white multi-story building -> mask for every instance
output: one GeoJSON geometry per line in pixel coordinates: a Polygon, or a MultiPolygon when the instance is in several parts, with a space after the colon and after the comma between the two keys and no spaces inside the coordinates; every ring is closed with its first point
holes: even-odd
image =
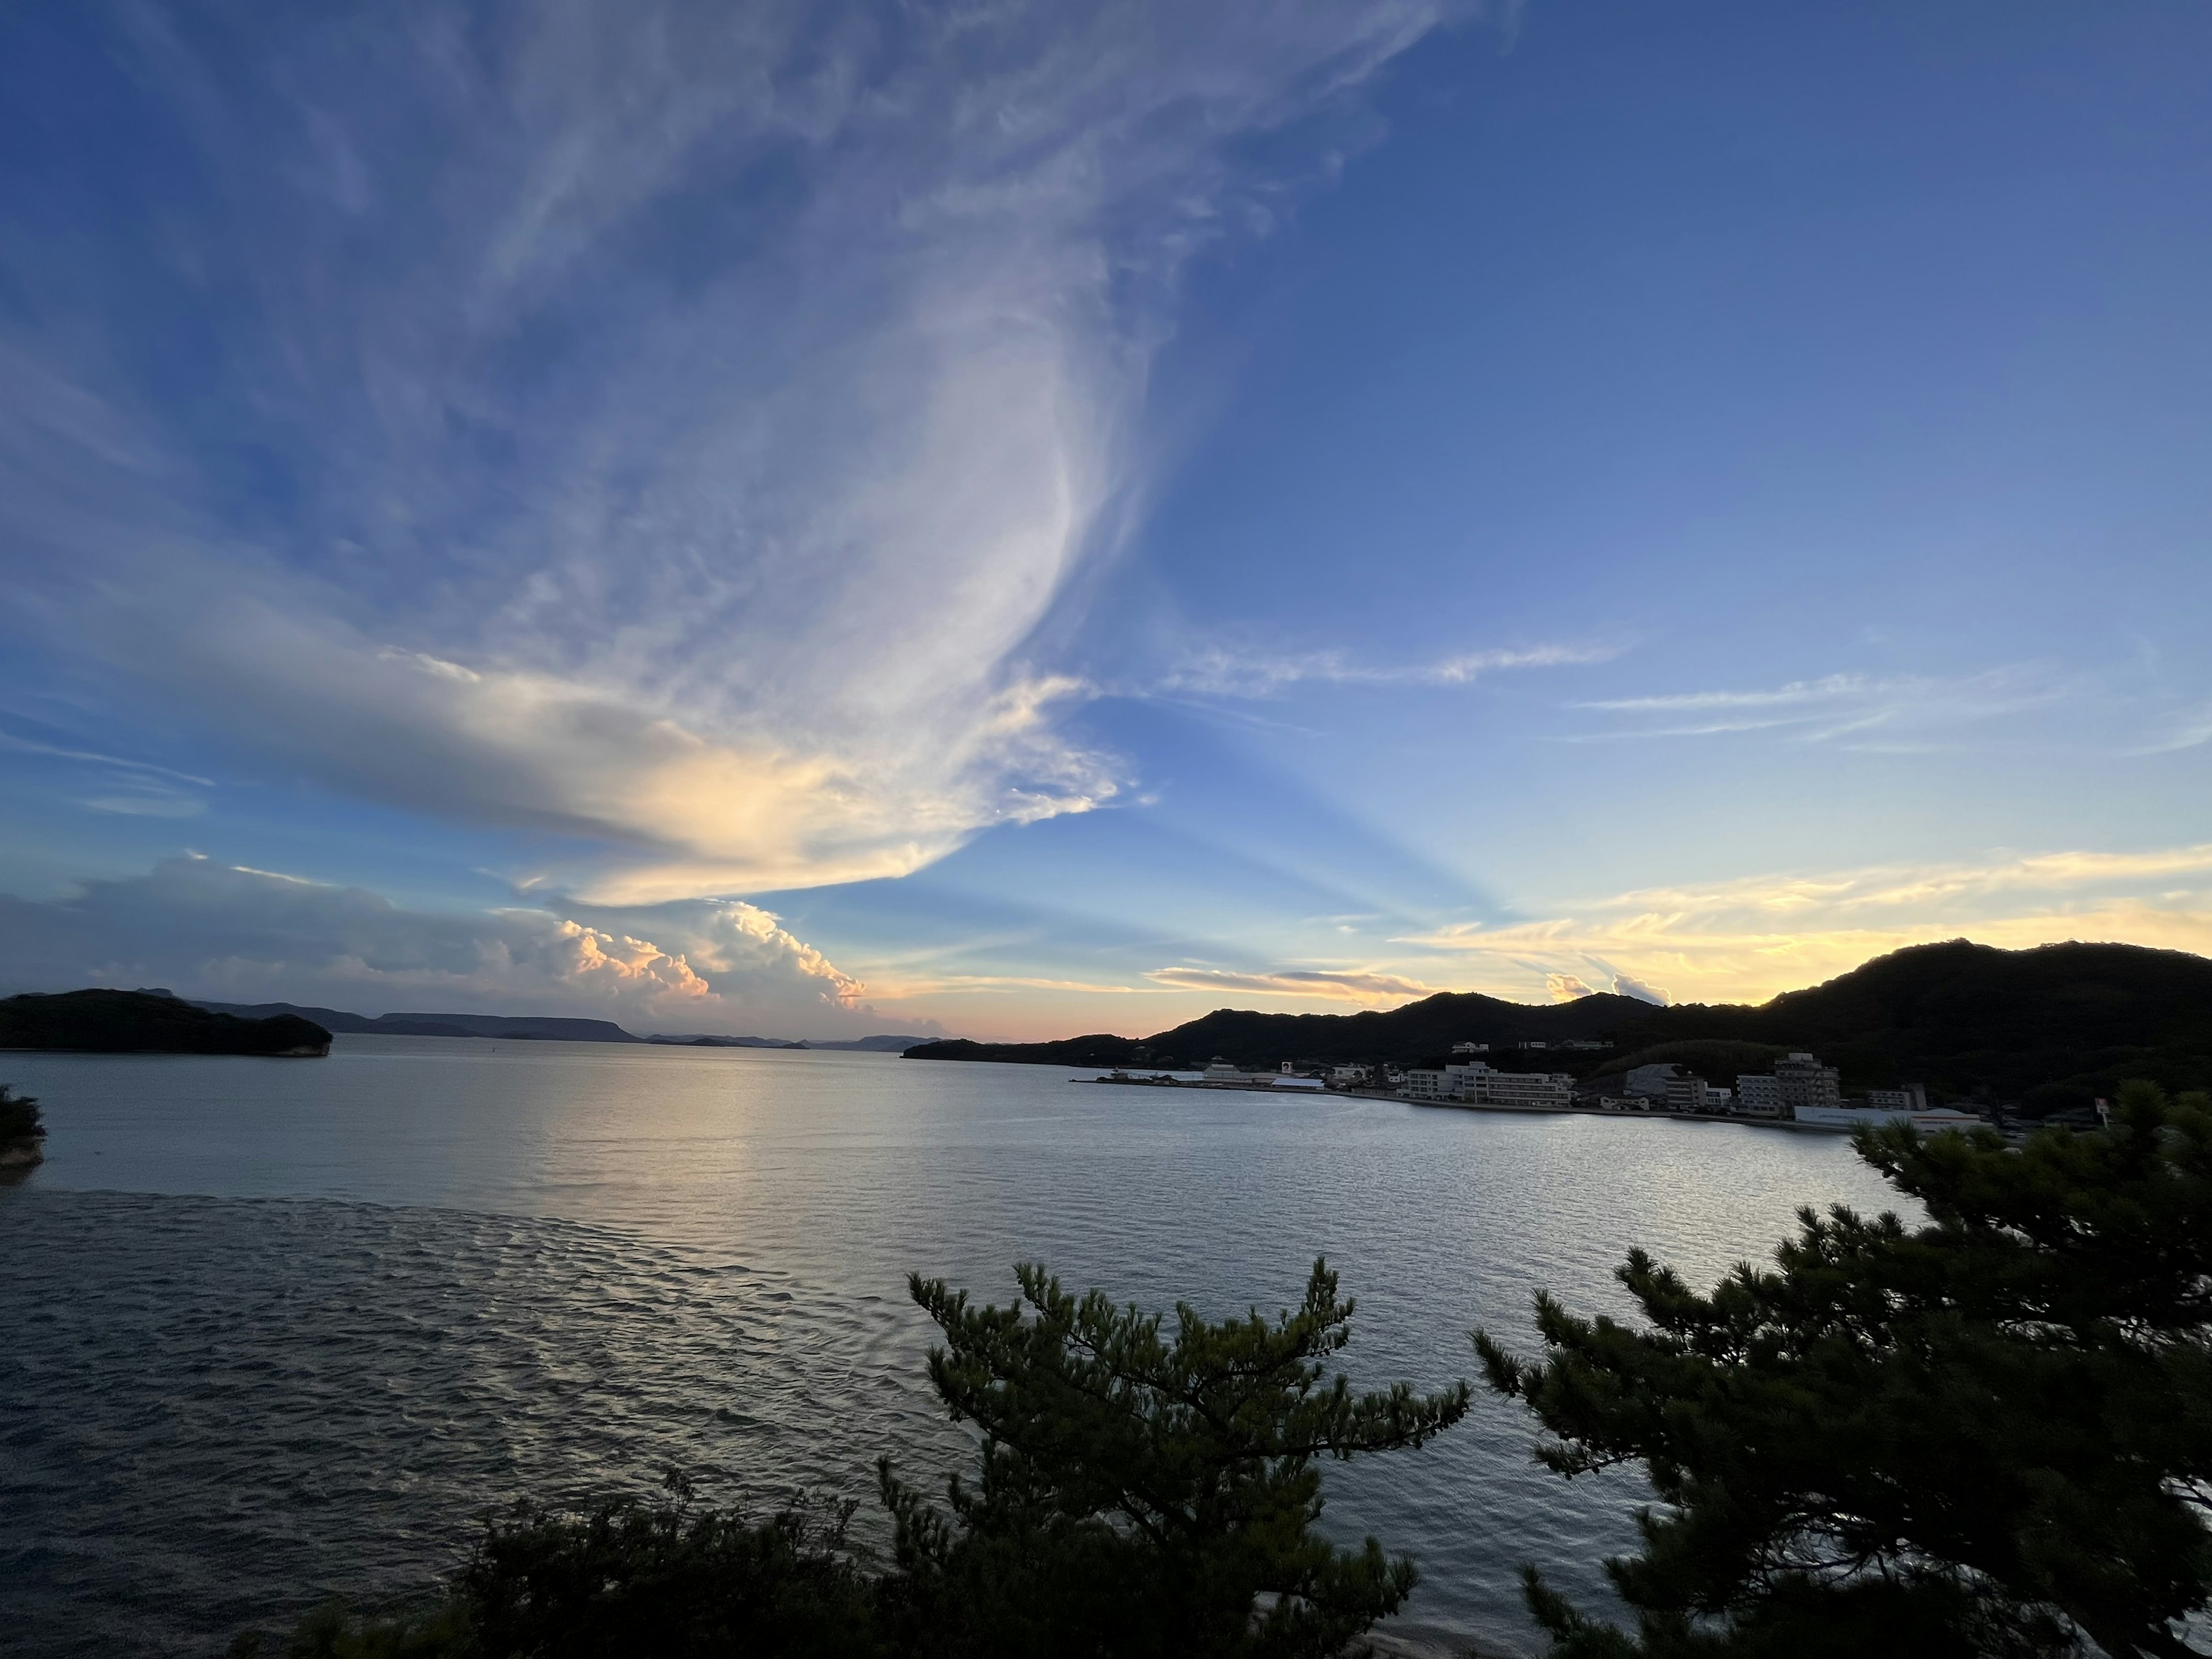
{"type": "Polygon", "coordinates": [[[1468,1097],[1475,1104],[1564,1109],[1571,1105],[1573,1078],[1567,1074],[1492,1073],[1476,1080],[1468,1097]]]}
{"type": "Polygon", "coordinates": [[[1669,1083],[1682,1073],[1683,1068],[1678,1065],[1661,1063],[1633,1067],[1626,1073],[1623,1084],[1624,1091],[1628,1094],[1658,1098],[1665,1097],[1669,1083]]]}
{"type": "Polygon", "coordinates": [[[1776,1063],[1773,1074],[1781,1081],[1785,1118],[1794,1116],[1800,1109],[1835,1109],[1841,1105],[1839,1072],[1836,1067],[1823,1066],[1811,1054],[1796,1053],[1776,1063]]]}
{"type": "Polygon", "coordinates": [[[1571,1104],[1572,1079],[1567,1075],[1498,1072],[1482,1061],[1449,1065],[1442,1070],[1419,1068],[1405,1072],[1401,1091],[1407,1098],[1428,1103],[1564,1109],[1571,1104]]]}
{"type": "Polygon", "coordinates": [[[1565,1109],[1571,1103],[1572,1079],[1568,1075],[1499,1072],[1481,1062],[1449,1066],[1448,1078],[1455,1097],[1473,1104],[1527,1106],[1565,1109]]]}
{"type": "Polygon", "coordinates": [[[1431,1103],[1443,1103],[1456,1097],[1451,1090],[1446,1070],[1431,1068],[1409,1068],[1401,1074],[1400,1091],[1411,1100],[1431,1103]]]}
{"type": "Polygon", "coordinates": [[[1823,1065],[1811,1054],[1794,1053],[1775,1064],[1772,1074],[1741,1076],[1738,1079],[1739,1111],[1745,1115],[1793,1120],[1803,1110],[1830,1110],[1840,1108],[1841,1100],[1838,1069],[1823,1065]]]}
{"type": "Polygon", "coordinates": [[[1780,1079],[1772,1075],[1752,1074],[1738,1077],[1736,1091],[1736,1110],[1739,1115],[1754,1117],[1780,1119],[1785,1115],[1780,1079]]]}
{"type": "Polygon", "coordinates": [[[1686,1073],[1668,1079],[1664,1097],[1668,1109],[1677,1112],[1698,1113],[1708,1109],[1708,1085],[1701,1077],[1686,1073]]]}

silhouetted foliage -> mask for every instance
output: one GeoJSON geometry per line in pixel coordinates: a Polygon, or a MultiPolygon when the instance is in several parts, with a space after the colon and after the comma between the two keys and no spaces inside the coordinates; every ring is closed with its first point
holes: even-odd
{"type": "Polygon", "coordinates": [[[9,1085],[0,1084],[0,1143],[39,1139],[46,1134],[37,1097],[15,1094],[9,1085]]]}
{"type": "Polygon", "coordinates": [[[1626,1056],[1647,1045],[1715,1038],[1811,1049],[1840,1068],[1850,1088],[1918,1079],[1946,1098],[2028,1099],[2031,1109],[2112,1096],[2124,1079],[2149,1079],[2172,1090],[2194,1086],[2212,1072],[2212,961],[2190,953],[2115,944],[2066,943],[2012,951],[1960,940],[1900,949],[1820,986],[1782,994],[1759,1007],[1690,1006],[1645,1010],[1610,1033],[1626,1056]]]}
{"type": "Polygon", "coordinates": [[[1987,1131],[1921,1139],[1909,1126],[1859,1133],[1861,1154],[1929,1211],[1929,1225],[1808,1210],[1771,1273],[1741,1267],[1704,1297],[1638,1250],[1619,1273],[1649,1328],[1572,1316],[1547,1295],[1536,1305],[1547,1357],[1532,1364],[1475,1334],[1491,1386],[1524,1401],[1553,1437],[1537,1455],[1570,1478],[1618,1463],[1641,1463],[1664,1506],[1643,1516],[1641,1553],[1606,1565],[1638,1622],[1634,1635],[1587,1620],[1527,1571],[1530,1605],[1564,1659],[1623,1655],[2070,1654],[2084,1635],[2111,1656],[2185,1653],[2169,1626],[2212,1592],[2212,1538],[2204,1527],[2212,1440],[2212,1100],[2135,1083],[2104,1133],[2045,1132],[2015,1150],[1987,1131]]]}
{"type": "Polygon", "coordinates": [[[916,1650],[936,1654],[1316,1656],[1336,1654],[1411,1593],[1416,1571],[1370,1538],[1359,1550],[1338,1549],[1312,1531],[1322,1507],[1318,1459],[1416,1447],[1458,1420],[1468,1407],[1467,1385],[1419,1396],[1407,1385],[1358,1395],[1327,1364],[1346,1343],[1352,1304],[1339,1298],[1336,1275],[1316,1261],[1301,1307],[1269,1322],[1256,1314],[1212,1324],[1182,1304],[1172,1325],[1093,1291],[1079,1300],[1037,1266],[1019,1268],[1020,1304],[977,1309],[939,1280],[913,1279],[910,1291],[946,1337],[929,1359],[930,1377],[954,1419],[975,1423],[986,1436],[977,1480],[948,1483],[949,1514],[932,1508],[883,1467],[883,1495],[896,1522],[897,1574],[913,1613],[916,1650]]]}

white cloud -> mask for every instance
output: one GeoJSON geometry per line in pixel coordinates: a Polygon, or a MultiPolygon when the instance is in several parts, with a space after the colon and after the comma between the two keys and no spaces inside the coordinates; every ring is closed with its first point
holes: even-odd
{"type": "Polygon", "coordinates": [[[1960,677],[1836,675],[1767,688],[1713,690],[1580,702],[1570,708],[1617,717],[1626,722],[1607,730],[1566,734],[1562,741],[1582,742],[1685,738],[1780,731],[1802,742],[1845,741],[1857,747],[1920,753],[1941,745],[1923,734],[2042,709],[2081,695],[2082,688],[2030,667],[2006,667],[1960,677]]]}
{"type": "Polygon", "coordinates": [[[2129,752],[2137,755],[2148,756],[2177,752],[2212,744],[2212,702],[2197,708],[2166,716],[2161,723],[2164,728],[2148,742],[2129,752]]]}
{"type": "Polygon", "coordinates": [[[1595,994],[1595,988],[1575,975],[1554,972],[1546,975],[1546,990],[1554,1002],[1571,1002],[1595,994]]]}
{"type": "Polygon", "coordinates": [[[1649,985],[1629,975],[1615,973],[1611,987],[1614,993],[1662,1006],[1668,1006],[1672,1000],[1664,990],[1649,985]]]}
{"type": "Polygon", "coordinates": [[[866,1000],[866,986],[784,928],[774,915],[743,902],[704,900],[635,911],[514,909],[445,914],[404,909],[369,892],[187,856],[161,862],[143,876],[88,882],[60,900],[29,901],[0,895],[0,986],[9,991],[157,984],[214,1000],[289,1000],[374,1014],[398,1010],[599,1015],[637,1030],[854,1035],[884,1020],[866,1000]]]}
{"type": "Polygon", "coordinates": [[[1469,684],[1486,675],[1503,671],[1585,664],[1607,659],[1617,653],[1615,647],[1560,644],[1495,648],[1451,655],[1425,662],[1401,664],[1362,664],[1340,650],[1272,649],[1256,643],[1233,646],[1215,642],[1194,648],[1158,683],[1163,690],[1236,698],[1267,698],[1292,685],[1306,683],[1361,685],[1418,685],[1448,687],[1469,684]]]}
{"type": "Polygon", "coordinates": [[[23,567],[16,594],[49,644],[79,652],[294,770],[374,799],[473,822],[541,828],[593,842],[544,872],[610,902],[789,887],[911,871],[988,825],[1087,809],[1115,792],[1117,768],[1065,729],[1082,687],[1034,661],[1030,642],[1080,569],[1109,548],[1138,477],[1131,434],[1181,269],[1194,252],[1283,207],[1283,179],[1253,174],[1237,140],[1327,111],[1452,8],[1437,2],[902,9],[640,3],[423,9],[350,27],[339,52],[302,12],[252,38],[264,58],[216,78],[153,14],[136,24],[134,72],[194,137],[214,204],[164,230],[173,281],[228,292],[224,383],[175,422],[154,411],[100,346],[100,318],[58,313],[1,346],[25,363],[0,392],[0,493],[23,567]],[[283,509],[230,514],[226,470],[246,450],[271,458],[283,509]]]}

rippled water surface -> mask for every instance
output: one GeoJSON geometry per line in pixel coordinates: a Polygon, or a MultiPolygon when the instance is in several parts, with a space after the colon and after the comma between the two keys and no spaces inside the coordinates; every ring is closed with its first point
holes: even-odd
{"type": "MultiPolygon", "coordinates": [[[[0,1054],[0,1077],[46,1100],[49,1161],[0,1199],[0,1595],[9,1651],[216,1653],[240,1627],[283,1621],[332,1589],[369,1598],[414,1591],[453,1565],[482,1510],[523,1494],[566,1500],[646,1486],[669,1463],[696,1472],[710,1494],[770,1502],[797,1486],[869,1492],[874,1456],[892,1449],[913,1471],[957,1465],[965,1443],[934,1413],[920,1371],[929,1329],[902,1294],[911,1268],[1005,1299],[1018,1259],[1150,1305],[1185,1299],[1215,1315],[1294,1301],[1314,1255],[1326,1254],[1359,1304],[1348,1360],[1356,1382],[1438,1384],[1474,1370],[1466,1333],[1478,1323],[1527,1344],[1531,1291],[1547,1286],[1580,1308],[1621,1306],[1609,1269],[1639,1243],[1701,1279],[1771,1247],[1801,1203],[1883,1206],[1885,1191],[1841,1139],[1734,1126],[1465,1113],[1374,1102],[1094,1086],[1051,1068],[919,1063],[860,1054],[342,1036],[327,1060],[0,1054]]],[[[1416,1555],[1425,1574],[1412,1616],[1508,1650],[1531,1648],[1513,1577],[1531,1559],[1563,1586],[1601,1600],[1596,1560],[1630,1544],[1638,1486],[1627,1473],[1568,1486],[1530,1464],[1528,1426],[1514,1408],[1485,1398],[1467,1424],[1424,1451],[1331,1469],[1329,1525],[1416,1555]]]]}

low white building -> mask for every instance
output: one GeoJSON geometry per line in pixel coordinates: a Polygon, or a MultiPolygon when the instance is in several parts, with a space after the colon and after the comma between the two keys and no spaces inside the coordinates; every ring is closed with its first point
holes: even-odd
{"type": "Polygon", "coordinates": [[[1448,1066],[1446,1077],[1451,1097],[1473,1104],[1492,1106],[1515,1106],[1564,1109],[1571,1104],[1573,1079],[1565,1074],[1528,1073],[1496,1071],[1482,1061],[1448,1066]]]}
{"type": "Polygon", "coordinates": [[[1201,1081],[1216,1084],[1243,1084],[1249,1080],[1246,1073],[1224,1058],[1216,1055],[1201,1075],[1201,1081]]]}
{"type": "Polygon", "coordinates": [[[1330,1067],[1327,1079],[1332,1087],[1348,1087],[1365,1085],[1369,1081],[1370,1071],[1367,1066],[1359,1065],[1340,1065],[1330,1067]]]}
{"type": "Polygon", "coordinates": [[[1441,1068],[1414,1068],[1405,1073],[1401,1091],[1407,1098],[1425,1103],[1565,1109],[1571,1103],[1572,1079],[1567,1075],[1498,1072],[1483,1062],[1477,1061],[1441,1068]]]}
{"type": "Polygon", "coordinates": [[[1921,1110],[1839,1107],[1802,1107],[1796,1112],[1796,1121],[1810,1127],[1847,1132],[1864,1122],[1877,1127],[1908,1121],[1925,1133],[1948,1128],[1967,1129],[1984,1123],[1982,1119],[1972,1114],[1941,1108],[1921,1110]]]}

